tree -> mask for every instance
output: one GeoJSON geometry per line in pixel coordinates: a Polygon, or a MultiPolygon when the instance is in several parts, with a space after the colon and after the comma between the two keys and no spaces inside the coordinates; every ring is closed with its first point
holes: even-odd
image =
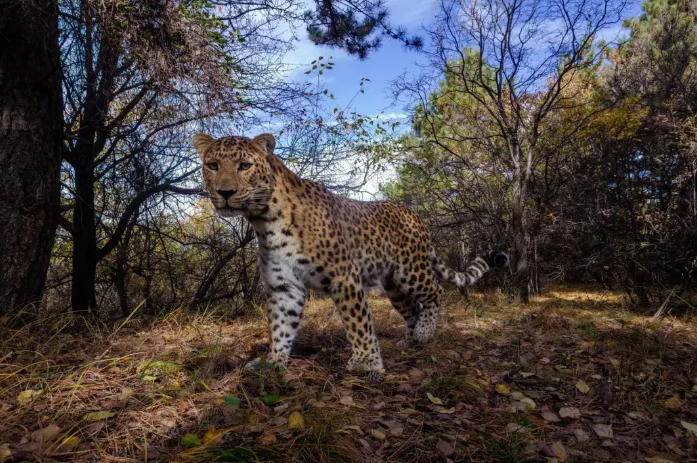
{"type": "Polygon", "coordinates": [[[61,72],[58,48],[58,11],[53,0],[28,0],[23,2],[0,0],[0,164],[3,172],[0,184],[0,282],[0,314],[24,304],[41,300],[55,231],[59,200],[59,175],[62,139],[62,125],[61,72]]]}
{"type": "MultiPolygon", "coordinates": [[[[425,49],[432,62],[430,68],[446,75],[451,85],[431,98],[428,83],[438,79],[435,74],[425,75],[415,83],[402,81],[397,90],[410,92],[422,101],[421,128],[428,131],[432,120],[438,119],[440,125],[447,124],[448,130],[429,131],[429,139],[434,146],[453,153],[453,146],[464,143],[476,144],[478,150],[486,150],[510,181],[510,214],[507,221],[515,260],[516,294],[522,300],[527,302],[531,287],[529,263],[533,229],[529,214],[530,193],[536,165],[560,145],[546,147],[546,153],[542,152],[539,143],[546,120],[558,110],[585,103],[563,92],[577,74],[596,65],[603,56],[605,44],[593,48],[594,41],[605,28],[619,21],[626,5],[624,1],[597,0],[580,2],[527,0],[486,1],[452,0],[440,3],[437,25],[430,33],[432,46],[425,49]],[[466,94],[471,104],[457,118],[439,119],[436,108],[466,94]]],[[[586,118],[556,136],[562,143],[585,123],[586,118]]],[[[554,130],[554,126],[546,125],[547,130],[554,130]]]]}

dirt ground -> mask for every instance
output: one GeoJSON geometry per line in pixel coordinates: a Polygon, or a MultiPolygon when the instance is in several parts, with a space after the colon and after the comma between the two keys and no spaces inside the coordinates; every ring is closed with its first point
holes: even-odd
{"type": "Polygon", "coordinates": [[[175,311],[164,319],[147,323],[134,319],[93,330],[93,335],[78,337],[65,334],[66,319],[59,317],[15,331],[5,330],[0,341],[0,461],[208,462],[212,461],[383,462],[697,462],[697,316],[651,318],[631,315],[618,293],[583,287],[562,287],[551,290],[525,306],[507,304],[499,293],[471,294],[469,302],[457,293],[447,293],[436,340],[423,347],[402,346],[404,323],[382,295],[370,296],[386,368],[386,382],[371,385],[364,375],[347,374],[343,367],[351,354],[338,317],[327,299],[309,300],[291,365],[285,371],[241,372],[244,363],[267,349],[265,324],[260,307],[241,320],[223,321],[213,312],[192,316],[175,311]]]}

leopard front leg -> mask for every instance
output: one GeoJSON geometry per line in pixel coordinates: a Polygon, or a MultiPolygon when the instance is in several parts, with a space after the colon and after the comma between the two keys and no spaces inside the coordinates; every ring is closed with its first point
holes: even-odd
{"type": "Polygon", "coordinates": [[[330,292],[336,307],[343,320],[345,331],[352,348],[352,355],[347,364],[348,371],[359,371],[376,373],[384,367],[380,352],[379,344],[365,293],[360,283],[357,272],[349,277],[334,283],[334,290],[330,292]]]}
{"type": "MultiPolygon", "coordinates": [[[[304,309],[306,291],[298,283],[287,281],[281,284],[269,285],[269,296],[267,310],[267,315],[269,330],[270,346],[269,353],[266,358],[266,362],[271,363],[278,367],[283,367],[287,365],[304,309]]],[[[261,366],[261,358],[256,358],[245,366],[245,370],[255,370],[261,366]]]]}

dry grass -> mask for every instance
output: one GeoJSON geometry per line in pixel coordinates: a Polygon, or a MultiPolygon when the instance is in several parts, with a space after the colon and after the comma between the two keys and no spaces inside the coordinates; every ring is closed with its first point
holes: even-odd
{"type": "Polygon", "coordinates": [[[507,305],[499,294],[473,294],[468,304],[458,294],[448,293],[437,340],[421,348],[400,348],[404,324],[385,298],[370,296],[387,370],[387,381],[376,386],[343,370],[350,353],[339,320],[327,299],[310,300],[289,370],[242,374],[241,365],[266,349],[266,326],[260,314],[232,322],[221,321],[212,314],[194,317],[177,313],[150,325],[134,319],[117,329],[102,327],[89,336],[73,337],[63,329],[72,321],[62,318],[3,333],[0,368],[0,460],[140,462],[145,461],[293,461],[301,462],[452,461],[474,462],[590,461],[697,461],[697,437],[680,423],[697,423],[697,319],[664,317],[655,321],[625,312],[620,294],[581,287],[555,288],[527,306],[507,305]],[[303,415],[304,430],[289,430],[288,419],[293,412],[303,415]],[[103,411],[114,415],[94,421],[86,418],[89,413],[103,411]],[[561,407],[575,409],[579,417],[559,417],[561,407]],[[278,401],[268,406],[260,398],[278,393],[278,401]],[[596,431],[612,426],[612,437],[600,437],[596,431]],[[580,379],[591,388],[586,394],[576,387],[580,379]],[[237,397],[241,404],[229,405],[223,398],[237,397]]]}

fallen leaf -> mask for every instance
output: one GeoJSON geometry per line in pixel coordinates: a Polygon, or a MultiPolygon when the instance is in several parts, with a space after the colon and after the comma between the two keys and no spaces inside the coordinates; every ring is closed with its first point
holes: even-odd
{"type": "Polygon", "coordinates": [[[584,394],[588,393],[590,391],[590,387],[587,385],[585,381],[581,380],[579,380],[576,384],[576,389],[577,387],[578,391],[584,394]]]}
{"type": "Polygon", "coordinates": [[[12,452],[9,447],[9,444],[4,444],[0,445],[0,461],[4,461],[3,462],[7,460],[12,456],[12,452]]]}
{"type": "Polygon", "coordinates": [[[20,405],[25,406],[31,403],[35,398],[43,393],[43,390],[25,390],[18,394],[17,401],[20,405]]]}
{"type": "Polygon", "coordinates": [[[49,441],[53,439],[60,434],[61,428],[55,424],[51,424],[46,427],[35,431],[32,433],[32,437],[35,442],[44,443],[49,441]]]}
{"type": "Polygon", "coordinates": [[[593,428],[595,432],[599,437],[606,438],[613,438],[613,432],[612,427],[611,425],[599,424],[594,424],[593,428]]]}
{"type": "Polygon", "coordinates": [[[155,376],[149,375],[145,375],[141,377],[141,380],[145,382],[153,382],[157,379],[155,376]]]}
{"type": "Polygon", "coordinates": [[[434,396],[430,393],[427,393],[427,396],[430,401],[434,404],[439,405],[443,405],[443,402],[438,398],[434,396]]]}
{"type": "Polygon", "coordinates": [[[459,353],[456,351],[451,349],[446,351],[446,357],[452,360],[456,361],[461,359],[461,357],[459,353]]]}
{"type": "Polygon", "coordinates": [[[557,441],[552,444],[551,448],[555,455],[558,459],[561,463],[562,462],[566,461],[567,456],[565,447],[563,445],[560,441],[557,441]]]}
{"type": "Polygon", "coordinates": [[[522,399],[521,398],[520,402],[527,405],[531,410],[536,408],[536,403],[531,399],[527,397],[526,397],[522,399]]]}
{"type": "Polygon", "coordinates": [[[269,406],[279,401],[280,399],[279,395],[274,393],[275,394],[270,394],[260,397],[260,399],[265,405],[269,406]]]}
{"type": "Polygon", "coordinates": [[[551,411],[542,411],[541,416],[547,421],[553,422],[557,422],[561,421],[560,417],[555,413],[551,411]]]}
{"type": "Polygon", "coordinates": [[[117,398],[120,402],[126,400],[134,394],[134,390],[130,388],[124,387],[118,395],[117,398]]]}
{"type": "Polygon", "coordinates": [[[293,430],[297,430],[297,431],[305,429],[305,424],[303,415],[298,411],[291,413],[288,419],[288,429],[293,430]]]}
{"type": "Polygon", "coordinates": [[[223,399],[224,403],[230,406],[238,406],[241,402],[239,398],[238,397],[230,396],[225,396],[223,399]]]}
{"type": "Polygon", "coordinates": [[[412,390],[413,389],[411,385],[408,383],[402,383],[397,387],[397,391],[402,392],[408,392],[412,390]]]}
{"type": "Polygon", "coordinates": [[[675,463],[673,462],[675,461],[660,457],[646,457],[645,460],[650,463],[675,463]]]}
{"type": "Polygon", "coordinates": [[[276,442],[277,440],[275,434],[271,433],[267,433],[259,437],[259,441],[265,444],[271,444],[276,442]]]}
{"type": "Polygon", "coordinates": [[[570,418],[577,419],[581,417],[581,412],[577,408],[569,407],[562,407],[559,411],[559,416],[562,418],[570,418]]]}
{"type": "Polygon", "coordinates": [[[365,433],[363,431],[359,426],[355,425],[348,425],[339,430],[339,432],[347,432],[350,430],[356,431],[362,435],[365,433]]]}
{"type": "Polygon", "coordinates": [[[81,442],[80,438],[76,436],[66,437],[60,444],[49,450],[49,455],[58,455],[67,453],[72,451],[78,448],[81,442]]]}
{"type": "Polygon", "coordinates": [[[372,431],[371,429],[371,435],[375,438],[379,440],[383,440],[386,438],[385,434],[377,430],[373,429],[372,431]]]}
{"type": "Polygon", "coordinates": [[[509,386],[503,383],[498,383],[495,387],[496,392],[502,395],[510,395],[511,391],[509,386]]]}
{"type": "Polygon", "coordinates": [[[202,443],[198,436],[194,434],[185,434],[182,438],[181,443],[181,447],[184,448],[191,448],[200,446],[202,443]]]}
{"type": "Polygon", "coordinates": [[[584,430],[580,429],[574,429],[574,434],[576,439],[579,443],[584,442],[589,440],[589,436],[584,430]]]}
{"type": "Polygon", "coordinates": [[[450,444],[446,442],[441,439],[439,439],[436,445],[436,449],[439,455],[443,457],[447,457],[453,454],[454,452],[454,447],[450,444]]]}
{"type": "Polygon", "coordinates": [[[342,396],[339,401],[342,405],[349,406],[353,405],[354,402],[352,397],[350,396],[342,396]]]}
{"type": "Polygon", "coordinates": [[[521,424],[511,422],[506,425],[506,432],[511,433],[519,433],[526,432],[528,431],[527,427],[521,424]]]}
{"type": "Polygon", "coordinates": [[[514,400],[521,400],[526,397],[524,393],[517,391],[515,391],[510,393],[510,398],[514,400]]]}
{"type": "Polygon", "coordinates": [[[682,421],[681,420],[681,425],[686,429],[690,431],[696,436],[697,436],[697,425],[688,422],[682,421]]]}
{"type": "Polygon", "coordinates": [[[110,418],[114,416],[116,414],[112,412],[102,411],[97,411],[99,412],[94,412],[86,414],[83,419],[86,421],[92,422],[110,418]]]}
{"type": "Polygon", "coordinates": [[[675,394],[664,402],[664,406],[669,409],[677,409],[681,407],[682,403],[678,394],[675,394]]]}

